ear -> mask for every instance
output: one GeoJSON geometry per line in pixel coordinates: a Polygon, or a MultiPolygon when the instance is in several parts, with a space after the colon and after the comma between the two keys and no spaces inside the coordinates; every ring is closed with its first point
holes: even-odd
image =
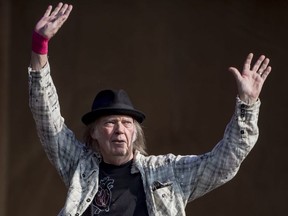
{"type": "Polygon", "coordinates": [[[135,124],[134,125],[134,131],[132,139],[132,143],[134,143],[137,139],[137,128],[135,124]]]}
{"type": "Polygon", "coordinates": [[[91,136],[93,140],[97,140],[98,136],[99,138],[99,133],[97,128],[95,124],[92,128],[91,126],[90,135],[91,136]]]}

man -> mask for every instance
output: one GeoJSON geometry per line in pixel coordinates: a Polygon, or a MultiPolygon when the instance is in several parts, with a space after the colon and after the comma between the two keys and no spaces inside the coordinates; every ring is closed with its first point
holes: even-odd
{"type": "Polygon", "coordinates": [[[235,68],[229,68],[236,80],[238,91],[235,113],[225,131],[224,137],[211,152],[198,156],[193,155],[177,156],[171,154],[159,156],[146,156],[144,137],[140,124],[146,118],[142,112],[134,108],[126,92],[122,90],[104,90],[98,93],[93,103],[91,111],[85,114],[82,118],[83,123],[87,125],[84,144],[77,140],[72,132],[67,128],[61,115],[56,90],[50,75],[50,69],[47,57],[48,49],[48,42],[57,32],[69,16],[73,6],[60,3],[53,11],[50,5],[44,15],[36,25],[33,33],[31,63],[29,70],[30,107],[35,121],[40,139],[46,152],[68,189],[66,203],[59,215],[133,215],[137,216],[146,215],[168,216],[185,215],[185,207],[187,203],[218,187],[231,179],[237,172],[241,163],[253,147],[258,137],[258,129],[257,124],[260,102],[258,98],[264,82],[271,71],[269,64],[269,59],[262,55],[252,67],[251,64],[253,54],[248,55],[241,73],[235,68]]]}

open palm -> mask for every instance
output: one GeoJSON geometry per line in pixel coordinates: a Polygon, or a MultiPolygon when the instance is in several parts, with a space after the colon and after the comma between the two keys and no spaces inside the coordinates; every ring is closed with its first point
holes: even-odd
{"type": "Polygon", "coordinates": [[[56,8],[52,11],[52,6],[50,5],[43,16],[38,22],[36,25],[34,30],[45,38],[50,39],[56,34],[63,24],[67,19],[72,9],[72,5],[65,4],[61,3],[59,3],[56,8]]]}
{"type": "Polygon", "coordinates": [[[251,66],[251,63],[253,58],[253,54],[251,52],[246,59],[242,72],[240,73],[238,69],[231,67],[229,69],[233,74],[236,80],[237,85],[238,89],[238,94],[241,100],[247,103],[248,104],[252,104],[257,100],[259,96],[264,83],[267,77],[271,71],[272,70],[271,66],[268,66],[270,61],[270,60],[263,55],[260,56],[253,66],[251,66]]]}

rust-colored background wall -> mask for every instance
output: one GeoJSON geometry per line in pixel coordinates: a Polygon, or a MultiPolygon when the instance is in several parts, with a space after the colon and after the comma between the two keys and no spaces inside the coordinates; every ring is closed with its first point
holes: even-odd
{"type": "MultiPolygon", "coordinates": [[[[69,127],[81,138],[83,127],[80,121],[81,116],[88,110],[97,91],[104,88],[125,88],[138,108],[147,114],[147,119],[144,124],[150,154],[163,154],[171,152],[175,154],[199,154],[209,151],[222,136],[224,129],[234,110],[236,87],[233,76],[226,71],[229,66],[241,67],[244,60],[249,52],[253,52],[258,56],[263,53],[270,57],[273,71],[266,83],[261,96],[262,103],[259,123],[260,135],[258,143],[243,164],[237,176],[224,186],[189,204],[187,208],[187,215],[199,216],[286,215],[288,211],[287,142],[287,97],[288,75],[287,69],[288,31],[288,2],[277,0],[264,1],[250,0],[231,1],[227,0],[78,0],[70,1],[74,6],[71,16],[59,33],[50,43],[49,52],[54,81],[57,87],[63,114],[69,127]]],[[[42,150],[28,106],[27,69],[29,64],[32,29],[45,10],[48,4],[56,5],[57,1],[1,0],[0,12],[1,94],[1,114],[0,125],[1,129],[0,216],[45,216],[56,215],[64,204],[66,189],[42,150]]]]}

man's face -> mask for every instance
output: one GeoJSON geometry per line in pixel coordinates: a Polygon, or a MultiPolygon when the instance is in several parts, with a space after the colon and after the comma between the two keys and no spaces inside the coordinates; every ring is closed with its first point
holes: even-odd
{"type": "Polygon", "coordinates": [[[118,115],[111,115],[109,116],[105,116],[100,118],[96,120],[94,129],[91,134],[93,139],[97,140],[99,149],[102,155],[105,162],[108,163],[118,165],[125,163],[133,158],[133,143],[136,138],[136,130],[133,118],[128,116],[118,115]]]}

